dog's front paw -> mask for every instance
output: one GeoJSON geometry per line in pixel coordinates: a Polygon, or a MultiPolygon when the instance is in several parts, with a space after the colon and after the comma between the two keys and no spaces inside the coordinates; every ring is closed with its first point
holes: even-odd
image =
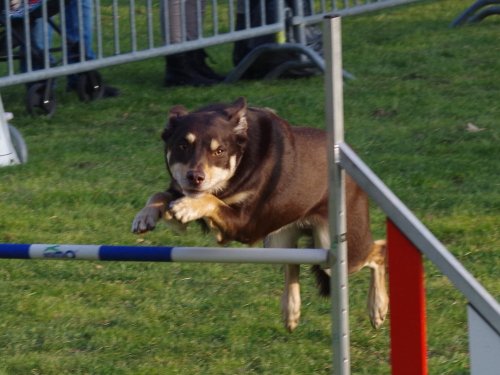
{"type": "Polygon", "coordinates": [[[150,207],[145,207],[137,214],[132,223],[131,231],[138,234],[153,230],[154,230],[155,226],[161,215],[161,210],[156,207],[150,207]]]}
{"type": "Polygon", "coordinates": [[[196,198],[184,197],[174,201],[170,203],[169,208],[169,213],[176,219],[182,223],[187,223],[201,218],[205,215],[205,210],[203,210],[203,206],[199,204],[198,200],[196,198]]]}

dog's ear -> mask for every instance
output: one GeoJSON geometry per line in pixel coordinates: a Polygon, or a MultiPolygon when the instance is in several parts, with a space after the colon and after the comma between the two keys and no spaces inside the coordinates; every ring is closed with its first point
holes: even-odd
{"type": "Polygon", "coordinates": [[[247,106],[246,99],[243,97],[239,97],[239,98],[226,108],[224,111],[227,115],[229,119],[231,119],[235,117],[241,117],[245,115],[247,110],[247,106]]]}
{"type": "Polygon", "coordinates": [[[225,113],[226,113],[230,121],[236,125],[234,130],[237,135],[246,135],[247,129],[248,128],[246,116],[247,112],[247,105],[245,97],[239,97],[238,99],[225,109],[225,113]]]}
{"type": "Polygon", "coordinates": [[[185,115],[188,114],[188,110],[182,105],[176,105],[170,109],[169,114],[169,121],[185,115]]]}
{"type": "Polygon", "coordinates": [[[163,130],[161,136],[162,140],[167,143],[168,137],[169,139],[172,133],[172,129],[168,126],[166,126],[163,130]]]}
{"type": "Polygon", "coordinates": [[[167,140],[170,136],[175,128],[178,117],[179,118],[188,114],[189,113],[187,109],[183,106],[181,105],[176,105],[170,109],[168,117],[168,121],[166,126],[161,135],[162,139],[166,142],[167,140]]]}

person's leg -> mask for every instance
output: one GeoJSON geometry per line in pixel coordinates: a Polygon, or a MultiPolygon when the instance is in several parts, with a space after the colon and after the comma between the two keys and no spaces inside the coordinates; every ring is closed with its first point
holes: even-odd
{"type": "Polygon", "coordinates": [[[161,26],[165,44],[172,44],[179,43],[184,41],[197,39],[199,35],[199,29],[201,26],[201,21],[205,4],[205,0],[188,0],[184,1],[178,0],[163,0],[160,4],[160,10],[162,14],[162,22],[161,26]],[[168,26],[168,35],[166,32],[165,22],[168,26]],[[201,13],[201,17],[197,16],[201,13]]]}
{"type": "MultiPolygon", "coordinates": [[[[69,43],[78,43],[83,37],[85,54],[84,56],[84,60],[90,60],[95,59],[95,55],[93,51],[93,10],[93,0],[70,0],[65,7],[66,34],[69,43]],[[80,16],[82,21],[82,28],[80,31],[80,16]]],[[[71,62],[80,62],[79,49],[76,54],[72,54],[67,58],[71,62]]]]}
{"type": "MultiPolygon", "coordinates": [[[[199,36],[199,31],[201,27],[201,20],[205,3],[203,0],[188,0],[184,2],[178,0],[170,1],[165,5],[165,0],[161,2],[161,8],[163,22],[162,27],[165,43],[168,44],[180,43],[188,40],[196,40],[199,36]],[[167,27],[164,23],[168,23],[167,27]]],[[[202,50],[196,50],[167,56],[166,61],[165,86],[192,85],[197,86],[212,85],[220,82],[223,78],[215,73],[205,64],[206,53],[202,50]]]]}
{"type": "MultiPolygon", "coordinates": [[[[65,7],[66,34],[68,42],[68,63],[76,63],[81,61],[79,41],[83,39],[84,49],[83,61],[92,60],[96,58],[93,48],[94,6],[93,0],[70,0],[65,7]],[[80,18],[82,26],[80,29],[80,18]]],[[[104,85],[103,97],[114,97],[119,95],[119,90],[115,87],[104,85]]],[[[68,76],[68,89],[72,90],[77,88],[79,76],[78,74],[73,74],[68,76]]]]}
{"type": "MultiPolygon", "coordinates": [[[[76,63],[82,61],[80,54],[81,49],[79,42],[83,37],[84,43],[84,61],[90,59],[88,47],[90,47],[90,55],[92,52],[92,19],[93,17],[92,12],[93,4],[92,0],[70,0],[65,7],[65,28],[67,40],[68,54],[67,58],[69,63],[76,63]],[[80,18],[82,21],[82,27],[80,31],[80,18]]],[[[78,81],[78,74],[72,74],[67,77],[68,81],[68,89],[76,89],[78,81]]]]}
{"type": "MultiPolygon", "coordinates": [[[[30,26],[30,49],[27,45],[23,46],[25,56],[20,58],[20,69],[23,73],[28,71],[28,64],[26,55],[31,57],[31,69],[34,70],[45,69],[45,40],[48,44],[47,49],[49,63],[49,67],[54,64],[54,59],[48,50],[51,46],[52,40],[52,29],[48,23],[44,24],[44,20],[41,18],[37,18],[30,26]],[[46,31],[47,35],[47,38],[44,37],[46,31]]],[[[37,81],[35,82],[29,82],[26,84],[27,90],[34,84],[42,81],[37,81]]],[[[50,79],[46,81],[54,88],[55,83],[55,79],[50,79]]]]}
{"type": "MultiPolygon", "coordinates": [[[[31,55],[31,60],[32,70],[36,70],[44,68],[45,64],[45,39],[44,34],[45,28],[47,33],[48,48],[51,48],[52,36],[52,29],[48,23],[44,26],[44,22],[42,18],[38,18],[31,24],[30,33],[30,50],[28,50],[28,46],[23,47],[26,56],[31,55]]],[[[21,57],[20,62],[20,68],[22,72],[27,72],[27,60],[25,57],[21,57]]],[[[53,57],[49,55],[49,64],[53,64],[53,57]]]]}

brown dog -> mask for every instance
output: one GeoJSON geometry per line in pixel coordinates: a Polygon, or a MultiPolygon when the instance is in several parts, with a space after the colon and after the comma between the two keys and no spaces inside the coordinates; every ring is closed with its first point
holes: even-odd
{"type": "MultiPolygon", "coordinates": [[[[191,112],[180,106],[175,106],[170,112],[169,121],[162,135],[165,145],[165,161],[172,181],[167,191],[154,194],[133,221],[132,232],[141,233],[153,229],[160,218],[187,223],[201,218],[215,231],[218,241],[236,240],[249,245],[263,239],[266,247],[294,248],[302,235],[311,235],[317,248],[330,248],[328,222],[328,190],[327,139],[325,131],[303,127],[292,127],[284,120],[268,109],[247,107],[245,99],[240,98],[231,104],[216,104],[191,112]]],[[[388,298],[385,285],[385,241],[373,242],[370,229],[367,195],[348,177],[346,181],[347,229],[349,272],[355,272],[366,266],[371,268],[371,279],[368,302],[370,319],[374,327],[379,327],[384,321],[388,306],[388,298]]],[[[282,300],[283,317],[287,330],[292,331],[298,324],[300,313],[299,265],[285,265],[285,288],[282,300]]],[[[329,272],[315,265],[314,269],[322,295],[329,292],[329,272]]]]}

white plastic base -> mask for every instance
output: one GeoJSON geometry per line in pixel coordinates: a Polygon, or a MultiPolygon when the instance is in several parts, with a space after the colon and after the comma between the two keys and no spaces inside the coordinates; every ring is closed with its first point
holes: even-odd
{"type": "Polygon", "coordinates": [[[8,123],[7,123],[5,114],[0,112],[0,166],[6,166],[20,164],[20,160],[12,144],[8,123]]]}
{"type": "Polygon", "coordinates": [[[27,149],[24,141],[18,130],[14,127],[8,124],[8,121],[13,117],[11,113],[4,113],[3,104],[0,97],[0,167],[20,164],[27,162],[27,149]]]}

